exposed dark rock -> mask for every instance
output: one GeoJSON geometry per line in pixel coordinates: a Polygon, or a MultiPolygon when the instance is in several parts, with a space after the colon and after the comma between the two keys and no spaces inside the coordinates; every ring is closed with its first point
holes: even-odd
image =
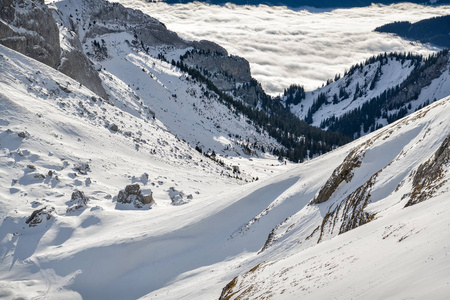
{"type": "Polygon", "coordinates": [[[106,100],[108,96],[102,85],[99,75],[91,63],[84,54],[78,36],[73,32],[64,31],[62,27],[62,35],[53,16],[58,17],[58,13],[52,14],[51,10],[44,4],[44,1],[32,0],[10,0],[3,1],[0,6],[0,43],[8,47],[58,70],[81,83],[106,100]],[[61,49],[60,39],[67,45],[61,49]]]}
{"type": "Polygon", "coordinates": [[[421,68],[416,71],[421,76],[414,76],[415,74],[413,71],[412,75],[401,85],[401,91],[394,97],[387,102],[387,105],[399,105],[404,104],[416,99],[420,94],[423,88],[429,86],[433,80],[441,76],[443,72],[447,70],[447,65],[450,59],[450,55],[447,53],[446,55],[442,55],[437,58],[436,62],[428,66],[421,68]]]}
{"type": "Polygon", "coordinates": [[[73,169],[77,171],[78,171],[79,174],[83,175],[87,175],[87,173],[91,171],[90,167],[88,163],[80,163],[80,164],[75,166],[73,169]]]}
{"type": "Polygon", "coordinates": [[[207,70],[210,79],[221,91],[230,91],[236,89],[236,84],[241,83],[241,84],[250,82],[251,80],[250,66],[248,61],[243,58],[235,56],[226,56],[213,52],[193,51],[182,61],[191,67],[195,67],[201,70],[207,70]]]}
{"type": "Polygon", "coordinates": [[[226,285],[222,290],[219,300],[229,300],[236,292],[233,291],[233,288],[236,287],[238,281],[238,277],[236,277],[226,285]]]}
{"type": "Polygon", "coordinates": [[[86,196],[85,196],[84,192],[77,190],[72,193],[70,202],[70,206],[67,210],[67,212],[72,212],[79,209],[86,207],[88,202],[89,202],[89,198],[86,196]]]}
{"type": "Polygon", "coordinates": [[[219,45],[213,42],[206,40],[202,40],[200,41],[194,41],[193,44],[194,48],[208,52],[214,52],[224,56],[228,56],[228,53],[226,49],[219,45]]]}
{"type": "Polygon", "coordinates": [[[29,225],[29,227],[35,227],[37,226],[45,220],[49,221],[52,217],[52,213],[56,210],[52,207],[48,208],[47,206],[40,209],[33,211],[33,212],[30,217],[29,216],[25,222],[25,223],[29,225]]]}
{"type": "MultiPolygon", "coordinates": [[[[138,10],[126,8],[119,3],[112,3],[101,0],[87,0],[82,2],[84,7],[78,10],[79,16],[66,21],[71,23],[65,25],[72,30],[78,30],[77,22],[83,22],[83,32],[76,32],[80,36],[84,36],[83,44],[86,38],[94,38],[108,33],[117,32],[128,32],[134,35],[140,41],[149,46],[173,46],[179,48],[186,48],[193,44],[182,39],[174,32],[168,30],[164,24],[138,10]]],[[[64,5],[72,1],[65,1],[56,4],[58,9],[65,10],[64,5]]]]}
{"type": "MultiPolygon", "coordinates": [[[[373,186],[378,175],[378,171],[363,185],[358,188],[355,192],[348,196],[342,209],[342,223],[340,227],[339,234],[341,234],[351,230],[367,223],[374,219],[375,214],[364,211],[364,210],[370,202],[371,192],[373,186]]],[[[335,213],[338,213],[342,205],[340,205],[338,211],[335,213]]]]}
{"type": "Polygon", "coordinates": [[[26,138],[26,133],[24,132],[19,132],[18,135],[20,138],[26,138]]]}
{"type": "MultiPolygon", "coordinates": [[[[68,46],[63,48],[61,54],[61,63],[58,68],[58,70],[79,82],[88,88],[102,98],[108,99],[109,97],[104,88],[101,80],[97,71],[94,67],[93,63],[87,58],[83,52],[82,46],[77,35],[73,31],[65,33],[67,34],[61,36],[61,43],[65,42],[68,46]]],[[[67,29],[61,28],[61,32],[67,29]]]]}
{"type": "Polygon", "coordinates": [[[353,149],[347,156],[344,160],[342,164],[334,170],[331,176],[324,185],[319,192],[312,202],[312,203],[317,204],[327,201],[343,181],[350,182],[353,176],[353,169],[359,167],[362,161],[362,156],[358,154],[358,149],[353,149]]]}
{"type": "Polygon", "coordinates": [[[36,179],[41,180],[45,179],[45,175],[43,174],[41,174],[39,173],[32,176],[36,179]]]}
{"type": "Polygon", "coordinates": [[[257,270],[263,267],[266,263],[267,262],[262,262],[257,265],[247,272],[241,276],[237,276],[224,287],[220,296],[219,300],[242,299],[249,299],[253,298],[251,295],[251,288],[249,289],[241,290],[241,286],[238,286],[239,282],[239,279],[243,279],[248,278],[248,277],[253,275],[257,270]]]}
{"type": "Polygon", "coordinates": [[[406,207],[422,202],[432,197],[435,193],[446,181],[443,177],[447,171],[450,160],[450,134],[443,142],[439,148],[431,158],[426,162],[420,165],[415,174],[412,182],[413,190],[410,195],[410,199],[405,206],[406,207]]]}
{"type": "Polygon", "coordinates": [[[119,130],[118,126],[115,124],[113,124],[110,126],[110,130],[116,132],[119,130]]]}
{"type": "Polygon", "coordinates": [[[234,165],[232,166],[233,172],[234,173],[240,173],[240,167],[236,165],[234,165]]]}
{"type": "Polygon", "coordinates": [[[59,31],[55,21],[50,11],[43,1],[23,0],[10,0],[6,1],[2,1],[0,5],[0,44],[10,48],[54,68],[57,68],[60,63],[60,54],[59,31]]]}

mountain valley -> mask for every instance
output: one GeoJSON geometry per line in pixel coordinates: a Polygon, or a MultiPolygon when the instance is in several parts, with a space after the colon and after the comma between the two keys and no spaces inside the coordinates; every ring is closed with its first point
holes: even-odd
{"type": "Polygon", "coordinates": [[[152,16],[123,4],[94,0],[8,0],[0,4],[0,299],[247,299],[390,298],[444,298],[449,292],[450,241],[446,238],[450,225],[450,210],[446,202],[450,194],[450,63],[447,49],[426,56],[409,53],[382,53],[357,64],[316,90],[307,90],[300,83],[287,87],[281,96],[271,96],[253,76],[252,64],[213,41],[185,39],[152,16]]]}

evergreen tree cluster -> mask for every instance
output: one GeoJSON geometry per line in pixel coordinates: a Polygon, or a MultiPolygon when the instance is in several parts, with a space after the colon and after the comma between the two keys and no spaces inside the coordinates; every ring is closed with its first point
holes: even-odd
{"type": "MultiPolygon", "coordinates": [[[[321,128],[328,128],[328,130],[339,132],[352,138],[356,138],[360,136],[361,132],[370,132],[380,128],[382,126],[376,123],[379,118],[386,119],[389,124],[405,116],[412,111],[410,101],[417,99],[418,94],[414,94],[411,98],[400,97],[401,94],[411,86],[415,85],[426,69],[436,64],[440,57],[448,55],[448,49],[435,54],[430,55],[427,59],[420,56],[414,56],[410,54],[402,54],[404,55],[395,54],[395,58],[403,60],[410,60],[416,67],[407,78],[405,81],[395,87],[386,90],[378,96],[373,98],[359,107],[339,117],[333,116],[322,121],[320,125],[321,128]]],[[[423,107],[429,104],[429,101],[424,103],[423,107]]]]}
{"type": "MultiPolygon", "coordinates": [[[[322,121],[319,127],[324,128],[328,127],[328,130],[339,132],[353,138],[358,138],[362,131],[367,133],[381,128],[381,126],[376,124],[377,119],[383,117],[387,119],[388,118],[387,109],[381,109],[386,102],[395,94],[399,92],[400,86],[385,91],[380,95],[363,104],[362,106],[350,111],[339,117],[333,116],[322,121]]],[[[393,119],[399,116],[392,116],[393,119]]]]}
{"type": "Polygon", "coordinates": [[[287,108],[292,104],[294,105],[298,105],[306,96],[305,91],[303,86],[294,84],[289,87],[290,88],[285,89],[283,95],[286,99],[285,104],[287,108]]]}
{"type": "MultiPolygon", "coordinates": [[[[311,158],[329,151],[338,146],[348,143],[351,139],[341,134],[333,132],[327,132],[315,127],[313,127],[300,120],[294,115],[279,101],[262,92],[258,94],[259,100],[260,108],[249,106],[218,89],[201,71],[186,64],[181,61],[172,61],[172,64],[184,72],[188,73],[193,80],[203,83],[210,90],[217,94],[221,103],[225,105],[238,116],[241,115],[246,116],[255,127],[260,131],[265,131],[279,143],[283,148],[265,149],[275,155],[296,162],[300,162],[309,157],[311,158]]],[[[257,80],[252,80],[247,87],[258,85],[257,80]]]]}
{"type": "Polygon", "coordinates": [[[372,56],[364,61],[364,62],[353,65],[349,70],[345,72],[344,76],[350,76],[354,74],[357,70],[362,71],[366,66],[371,65],[377,62],[380,62],[380,67],[388,63],[390,61],[387,59],[394,59],[401,62],[403,64],[407,61],[411,61],[414,65],[416,67],[420,66],[420,64],[424,58],[423,56],[414,54],[410,52],[406,53],[407,52],[396,52],[388,53],[384,52],[384,53],[372,56]]]}
{"type": "Polygon", "coordinates": [[[108,50],[106,45],[105,40],[102,39],[101,42],[96,41],[98,40],[93,40],[92,43],[93,54],[88,52],[87,54],[90,55],[94,55],[98,60],[102,60],[108,57],[108,50]]]}
{"type": "Polygon", "coordinates": [[[309,124],[312,124],[313,122],[313,114],[317,112],[323,104],[324,104],[328,103],[328,99],[325,93],[320,93],[317,98],[313,101],[313,103],[309,109],[308,110],[307,116],[305,118],[305,122],[309,124]]]}

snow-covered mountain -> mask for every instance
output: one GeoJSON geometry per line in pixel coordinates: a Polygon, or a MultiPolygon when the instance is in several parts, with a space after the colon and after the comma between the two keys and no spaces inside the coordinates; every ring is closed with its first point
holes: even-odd
{"type": "Polygon", "coordinates": [[[222,288],[235,277],[259,265],[254,271],[240,277],[224,291],[224,296],[246,292],[252,300],[267,292],[321,295],[355,295],[370,291],[369,287],[399,295],[407,295],[421,289],[423,294],[432,293],[438,297],[447,294],[448,239],[443,238],[448,229],[446,200],[449,194],[448,167],[449,98],[438,101],[397,122],[334,151],[303,164],[280,164],[277,160],[229,157],[225,164],[240,166],[243,178],[261,178],[256,182],[246,184],[233,177],[232,171],[206,158],[168,131],[158,119],[138,117],[105,100],[98,98],[92,91],[53,69],[1,46],[2,77],[1,84],[2,209],[0,282],[3,297],[88,298],[107,297],[125,299],[144,297],[151,299],[218,298],[222,288]],[[153,201],[136,206],[141,196],[152,196],[153,201]],[[121,190],[131,204],[119,202],[121,190]],[[433,276],[425,281],[418,280],[418,273],[433,276]],[[348,290],[352,278],[360,280],[348,290]],[[133,184],[139,184],[139,192],[133,191],[133,184]],[[343,276],[348,272],[355,272],[351,278],[343,276]],[[324,286],[315,294],[316,285],[324,286]],[[274,277],[268,267],[280,277],[274,277]],[[265,276],[270,276],[270,286],[265,276]]]}
{"type": "Polygon", "coordinates": [[[356,137],[366,134],[401,118],[443,97],[450,95],[450,57],[447,49],[427,58],[410,54],[386,53],[368,59],[363,63],[352,66],[342,77],[338,75],[325,86],[312,92],[305,92],[301,86],[294,85],[285,91],[282,100],[291,111],[300,118],[315,126],[356,137]]]}
{"type": "MultiPolygon", "coordinates": [[[[275,107],[264,108],[258,84],[248,77],[245,62],[224,52],[221,47],[207,41],[193,42],[182,40],[158,21],[137,11],[101,1],[64,0],[51,4],[49,9],[41,2],[22,0],[5,15],[14,16],[8,23],[2,16],[0,30],[8,33],[0,42],[19,41],[15,44],[0,47],[0,297],[8,299],[24,298],[71,299],[210,299],[259,298],[346,298],[360,296],[378,298],[430,295],[441,299],[450,292],[448,281],[448,210],[445,200],[450,196],[449,171],[450,97],[439,100],[394,123],[323,155],[301,164],[282,162],[262,149],[284,147],[233,105],[241,102],[243,109],[255,106],[265,113],[275,107]],[[47,56],[56,45],[44,42],[35,48],[21,47],[34,39],[44,40],[46,22],[32,23],[33,14],[49,13],[58,26],[59,55],[47,56]],[[26,30],[14,23],[28,17],[26,30]],[[246,89],[255,92],[256,98],[239,94],[246,89]],[[231,61],[241,62],[237,68],[231,61]]],[[[398,63],[390,69],[408,76],[407,64],[398,63]]],[[[439,92],[439,85],[434,81],[428,88],[439,92]]]]}
{"type": "MultiPolygon", "coordinates": [[[[224,289],[220,299],[258,299],[331,298],[344,299],[359,297],[374,299],[385,298],[445,298],[450,288],[448,281],[449,242],[443,240],[445,234],[442,230],[449,227],[448,219],[450,212],[446,203],[449,197],[450,127],[448,116],[450,98],[445,98],[397,122],[298,168],[299,181],[290,189],[289,196],[295,199],[301,208],[274,228],[264,246],[258,254],[264,257],[249,271],[233,279],[224,289]],[[329,174],[329,179],[322,179],[324,174],[329,174]]],[[[262,214],[263,218],[270,216],[271,206],[262,214]]]]}

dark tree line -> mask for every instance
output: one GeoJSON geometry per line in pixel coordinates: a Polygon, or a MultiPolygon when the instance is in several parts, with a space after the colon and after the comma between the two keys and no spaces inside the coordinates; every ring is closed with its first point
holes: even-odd
{"type": "Polygon", "coordinates": [[[419,41],[423,43],[430,43],[442,47],[450,47],[450,15],[446,16],[436,17],[419,21],[415,23],[411,23],[407,21],[389,23],[376,28],[375,31],[387,33],[393,33],[404,38],[419,41]]]}
{"type": "MultiPolygon", "coordinates": [[[[322,121],[320,126],[329,130],[339,132],[353,138],[359,137],[361,131],[370,132],[380,128],[382,125],[376,125],[377,119],[384,118],[389,124],[407,115],[411,108],[410,102],[416,99],[419,94],[415,94],[409,98],[405,98],[404,94],[408,87],[415,85],[423,75],[426,69],[436,64],[440,57],[448,55],[448,49],[432,55],[425,59],[421,57],[407,55],[396,56],[400,59],[405,59],[412,58],[412,62],[417,66],[410,74],[405,81],[395,87],[386,90],[378,96],[373,98],[358,108],[346,113],[339,117],[333,116],[322,121]]],[[[429,104],[429,101],[425,101],[423,107],[429,104]]]]}
{"type": "Polygon", "coordinates": [[[289,87],[290,88],[285,89],[283,94],[286,98],[285,104],[287,108],[292,104],[294,105],[298,105],[306,96],[305,91],[303,86],[294,84],[289,87]]]}
{"type": "MultiPolygon", "coordinates": [[[[318,128],[311,126],[300,120],[294,115],[279,101],[262,92],[258,94],[261,109],[247,105],[241,101],[237,100],[220,90],[199,70],[183,63],[183,61],[172,61],[172,64],[190,75],[192,79],[205,84],[208,89],[219,96],[219,101],[226,106],[238,116],[241,115],[246,116],[255,127],[260,131],[265,131],[285,148],[277,149],[265,149],[282,158],[286,158],[295,162],[300,162],[308,157],[312,157],[332,150],[337,147],[349,142],[350,138],[338,133],[324,131],[318,128]]],[[[249,88],[259,84],[256,80],[252,80],[245,88],[249,88]]]]}

